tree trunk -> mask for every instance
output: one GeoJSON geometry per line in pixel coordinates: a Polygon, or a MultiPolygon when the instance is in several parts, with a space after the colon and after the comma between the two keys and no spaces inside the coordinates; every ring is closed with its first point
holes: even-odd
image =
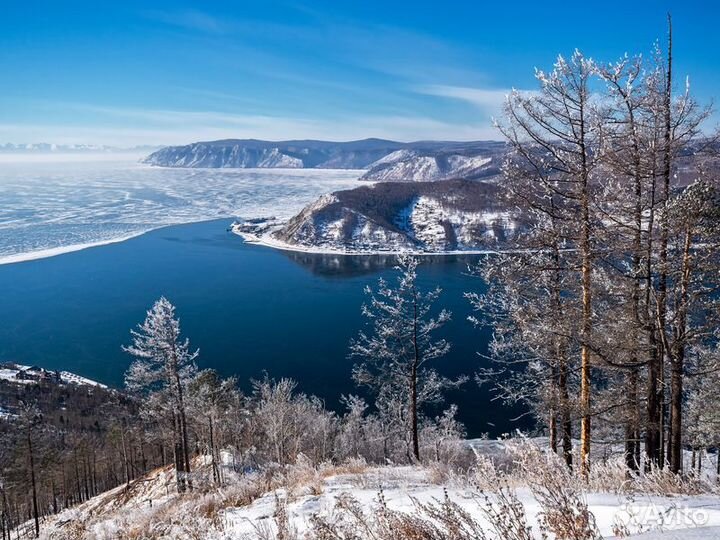
{"type": "MultiPolygon", "coordinates": [[[[581,381],[580,404],[582,413],[581,420],[580,467],[581,473],[586,479],[589,475],[591,436],[591,374],[589,341],[591,332],[592,303],[591,290],[591,263],[589,202],[588,182],[586,165],[583,165],[583,183],[581,199],[581,212],[582,226],[580,247],[582,262],[582,317],[581,334],[583,342],[581,348],[581,381]]],[[[582,149],[584,163],[586,159],[584,143],[582,149]]]]}
{"type": "Polygon", "coordinates": [[[130,473],[129,459],[128,458],[125,437],[124,428],[121,424],[120,428],[121,438],[121,446],[123,455],[123,459],[125,478],[125,483],[129,486],[131,478],[130,473]]]}
{"type": "MultiPolygon", "coordinates": [[[[557,375],[552,377],[556,393],[555,397],[559,398],[559,413],[562,432],[562,451],[564,459],[568,467],[572,469],[572,427],[570,415],[570,408],[568,386],[568,372],[567,345],[565,338],[557,336],[555,340],[555,352],[554,367],[557,375]]],[[[561,299],[562,295],[562,283],[559,238],[555,214],[555,204],[551,198],[552,229],[553,233],[552,241],[553,259],[555,267],[553,275],[553,289],[551,297],[553,305],[553,310],[558,321],[563,320],[564,312],[561,299]]],[[[551,447],[557,454],[557,434],[558,410],[551,406],[551,447]]]]}
{"type": "Polygon", "coordinates": [[[659,382],[659,365],[662,360],[662,355],[658,338],[656,316],[651,301],[651,293],[654,289],[652,264],[653,258],[653,242],[655,222],[655,213],[656,173],[653,168],[652,177],[652,183],[650,191],[650,210],[648,218],[647,233],[645,282],[645,304],[647,312],[648,328],[647,328],[649,352],[646,397],[645,453],[646,457],[645,464],[646,471],[659,463],[659,444],[660,438],[659,434],[661,419],[661,406],[658,394],[659,382]]]}
{"type": "Polygon", "coordinates": [[[417,292],[413,289],[413,341],[414,355],[411,372],[411,412],[412,448],[415,460],[420,463],[419,437],[418,430],[418,411],[417,388],[418,369],[420,361],[420,354],[418,340],[418,297],[417,292]]]}
{"type": "Polygon", "coordinates": [[[175,467],[177,489],[180,494],[186,490],[186,477],[184,473],[184,466],[183,449],[182,449],[180,421],[178,413],[174,411],[173,418],[173,438],[174,450],[173,455],[175,467]]]}
{"type": "Polygon", "coordinates": [[[39,532],[40,528],[39,523],[39,517],[36,480],[34,456],[33,452],[31,431],[28,427],[27,436],[28,455],[31,481],[31,489],[33,510],[33,514],[35,534],[35,538],[39,538],[39,532]]]}
{"type": "Polygon", "coordinates": [[[562,441],[562,451],[564,460],[567,466],[572,469],[573,465],[572,444],[572,421],[570,411],[570,400],[568,386],[568,362],[563,351],[560,355],[560,363],[558,373],[558,388],[560,400],[560,412],[562,433],[561,437],[562,441]]]}
{"type": "MultiPolygon", "coordinates": [[[[664,116],[663,176],[663,195],[665,210],[670,197],[670,188],[672,161],[672,110],[672,28],[670,15],[668,15],[668,51],[663,112],[664,116]]],[[[667,215],[663,215],[661,231],[659,262],[658,295],[658,331],[664,335],[666,331],[667,314],[668,248],[669,233],[668,228],[667,215]]],[[[664,435],[665,383],[664,367],[669,353],[666,346],[667,340],[663,338],[659,342],[660,348],[658,372],[658,386],[657,390],[660,410],[660,422],[658,428],[658,442],[657,457],[659,466],[664,467],[664,448],[663,439],[664,435]]]]}
{"type": "Polygon", "coordinates": [[[630,471],[636,471],[640,468],[636,456],[636,451],[638,436],[639,438],[637,413],[638,407],[638,380],[639,374],[637,368],[631,368],[628,373],[627,392],[627,399],[629,404],[628,417],[626,420],[625,433],[625,450],[624,455],[626,467],[630,471]]]}
{"type": "MultiPolygon", "coordinates": [[[[634,213],[634,231],[632,245],[632,319],[634,326],[632,337],[637,342],[641,342],[644,325],[640,315],[641,307],[642,247],[642,228],[643,180],[640,145],[638,141],[634,113],[630,102],[626,99],[630,122],[633,145],[633,169],[635,198],[634,213]]],[[[627,376],[628,402],[627,422],[625,437],[625,462],[629,471],[638,471],[640,466],[640,449],[639,442],[640,434],[639,371],[638,365],[639,355],[633,352],[630,361],[632,365],[627,376]]],[[[632,347],[637,347],[637,343],[633,343],[632,347]]]]}
{"type": "Polygon", "coordinates": [[[581,426],[580,439],[580,474],[585,478],[589,477],[590,463],[591,433],[591,363],[589,342],[591,338],[592,320],[592,302],[591,281],[592,268],[591,245],[590,198],[589,184],[590,176],[588,160],[586,113],[585,109],[588,103],[588,95],[587,80],[584,73],[580,84],[578,100],[579,113],[578,122],[578,144],[581,162],[579,177],[580,229],[579,248],[581,260],[581,295],[582,311],[580,333],[581,343],[580,390],[581,426]]]}
{"type": "Polygon", "coordinates": [[[182,384],[179,375],[176,370],[174,374],[175,379],[179,413],[182,451],[182,456],[186,478],[186,482],[188,489],[192,491],[192,482],[190,477],[191,469],[189,455],[189,449],[186,414],[184,403],[182,384]]]}
{"type": "Polygon", "coordinates": [[[680,286],[680,303],[678,307],[676,332],[671,357],[671,416],[670,429],[670,468],[673,473],[679,474],[682,470],[682,406],[686,332],[692,259],[691,258],[692,232],[690,226],[686,227],[683,250],[682,274],[680,286]]]}
{"type": "Polygon", "coordinates": [[[214,436],[214,429],[212,416],[208,416],[209,424],[209,439],[211,459],[211,463],[213,474],[213,480],[216,485],[220,483],[219,472],[216,460],[216,456],[214,436]]]}

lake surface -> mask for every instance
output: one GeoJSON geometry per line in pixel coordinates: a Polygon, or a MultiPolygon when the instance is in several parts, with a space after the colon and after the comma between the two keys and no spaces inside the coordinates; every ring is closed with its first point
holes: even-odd
{"type": "MultiPolygon", "coordinates": [[[[199,366],[217,369],[223,376],[236,375],[246,390],[250,379],[266,372],[273,377],[288,376],[299,381],[300,390],[324,397],[329,407],[337,407],[340,394],[358,391],[350,380],[352,361],[347,358],[348,342],[364,324],[360,311],[366,285],[375,283],[381,275],[393,280],[392,260],[380,257],[343,257],[284,252],[248,244],[227,231],[230,218],[158,229],[129,240],[48,258],[0,266],[0,359],[67,370],[113,385],[121,385],[130,358],[120,348],[129,342],[129,329],[143,320],[145,312],[161,294],[169,298],[177,307],[184,333],[200,351],[199,366]]],[[[486,349],[488,335],[465,321],[471,310],[462,293],[482,287],[482,282],[466,273],[476,257],[425,257],[419,273],[422,286],[444,288],[439,304],[453,311],[453,319],[443,333],[454,345],[449,355],[437,363],[447,375],[472,374],[482,360],[476,354],[486,349]]],[[[460,408],[460,416],[474,437],[484,432],[496,435],[517,426],[508,420],[514,415],[472,382],[450,397],[460,408]]]]}
{"type": "MultiPolygon", "coordinates": [[[[392,280],[394,258],[334,256],[284,252],[245,243],[226,230],[234,217],[289,217],[324,193],[358,186],[359,171],[210,169],[163,169],[137,164],[138,156],[78,156],[29,158],[0,155],[0,264],[0,297],[0,360],[71,371],[119,387],[131,359],[120,348],[130,340],[129,330],[144,319],[145,312],[159,296],[166,295],[177,307],[184,332],[201,352],[199,366],[215,368],[224,376],[235,375],[247,391],[250,378],[269,376],[296,378],[302,391],[322,396],[335,409],[342,393],[358,392],[351,380],[352,361],[347,358],[348,342],[364,325],[360,312],[364,287],[382,276],[392,280]]],[[[444,288],[440,304],[453,312],[453,319],[444,330],[444,336],[454,344],[450,354],[438,364],[446,375],[472,374],[483,360],[476,353],[486,351],[488,332],[475,329],[466,319],[471,310],[462,293],[483,287],[482,281],[468,275],[467,269],[478,257],[425,257],[419,275],[423,286],[444,288]]],[[[491,401],[487,391],[470,382],[450,398],[460,406],[460,416],[473,436],[486,432],[497,435],[516,427],[508,420],[517,413],[491,401]]]]}
{"type": "Polygon", "coordinates": [[[152,167],[138,163],[139,155],[119,156],[114,154],[87,156],[21,156],[0,154],[0,263],[37,258],[128,238],[165,225],[187,223],[231,216],[288,218],[324,193],[355,187],[362,171],[306,169],[192,169],[152,167]]]}

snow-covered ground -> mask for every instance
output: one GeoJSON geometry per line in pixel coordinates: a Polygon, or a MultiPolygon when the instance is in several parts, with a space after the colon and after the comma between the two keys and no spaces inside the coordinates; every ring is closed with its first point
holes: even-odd
{"type": "MultiPolygon", "coordinates": [[[[206,495],[175,496],[173,475],[170,470],[154,471],[145,480],[133,483],[129,490],[122,486],[94,498],[76,508],[64,511],[43,525],[43,538],[62,538],[79,524],[94,539],[116,538],[130,527],[151,528],[159,538],[192,538],[212,540],[272,538],[279,503],[285,510],[295,538],[302,538],[310,528],[313,515],[333,519],[336,502],[347,495],[358,501],[365,515],[371,515],[379,506],[381,497],[389,510],[411,513],[418,511],[418,505],[440,503],[447,497],[468,512],[485,530],[493,530],[481,508],[486,503],[476,488],[437,477],[431,469],[408,466],[391,466],[322,475],[260,494],[248,504],[239,506],[230,501],[242,499],[238,485],[231,485],[206,495]]],[[[620,524],[631,537],[644,540],[708,540],[720,538],[720,497],[713,495],[685,496],[667,496],[644,494],[589,493],[585,497],[603,538],[614,538],[620,524]]],[[[515,492],[525,511],[528,523],[539,539],[538,521],[543,509],[529,488],[518,485],[515,492]]],[[[243,477],[236,477],[232,482],[243,483],[243,477]]]]}
{"type": "MultiPolygon", "coordinates": [[[[224,519],[230,538],[251,537],[264,521],[270,526],[276,511],[277,501],[286,501],[290,521],[301,537],[308,528],[313,514],[328,516],[332,514],[335,503],[340,495],[349,494],[369,511],[378,506],[380,492],[389,509],[411,513],[417,509],[417,504],[442,502],[445,495],[472,514],[489,530],[490,526],[478,510],[483,503],[478,491],[465,487],[457,487],[435,483],[427,470],[415,467],[391,467],[371,470],[361,474],[342,474],[325,479],[321,487],[306,488],[302,493],[289,493],[283,489],[268,493],[246,507],[230,509],[225,512],[224,519]]],[[[625,495],[602,493],[592,493],[587,496],[587,503],[597,522],[598,528],[605,538],[614,538],[613,529],[619,523],[625,523],[632,536],[647,531],[666,532],[665,539],[686,538],[677,530],[697,529],[706,533],[693,538],[720,538],[716,535],[720,528],[720,497],[714,496],[679,497],[639,496],[629,498],[625,495]]],[[[516,492],[525,509],[529,524],[539,533],[537,520],[542,508],[528,488],[518,488],[516,492]]]]}
{"type": "Polygon", "coordinates": [[[16,156],[13,160],[4,155],[0,175],[0,196],[3,206],[0,216],[0,264],[51,256],[88,247],[124,240],[162,226],[229,217],[253,218],[271,215],[287,219],[324,193],[355,186],[362,171],[348,170],[298,169],[169,169],[137,164],[140,155],[118,159],[89,160],[65,159],[61,156],[16,156]]]}
{"type": "Polygon", "coordinates": [[[103,388],[108,388],[103,384],[67,371],[60,371],[58,372],[50,371],[34,366],[29,366],[12,363],[4,363],[0,365],[0,380],[6,381],[18,384],[31,384],[38,380],[55,380],[59,377],[58,382],[66,384],[73,384],[85,386],[93,386],[103,388]]]}

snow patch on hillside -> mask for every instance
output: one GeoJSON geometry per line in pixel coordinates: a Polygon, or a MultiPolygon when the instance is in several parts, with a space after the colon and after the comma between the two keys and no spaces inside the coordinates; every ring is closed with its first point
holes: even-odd
{"type": "Polygon", "coordinates": [[[419,196],[413,200],[410,205],[401,211],[396,220],[397,226],[408,232],[408,235],[429,250],[462,249],[467,250],[477,246],[479,237],[484,236],[492,240],[499,240],[498,236],[511,234],[515,230],[516,225],[510,213],[489,211],[481,212],[466,212],[448,206],[436,198],[425,196],[419,196]]]}
{"type": "Polygon", "coordinates": [[[396,151],[373,163],[369,171],[364,174],[361,179],[383,182],[394,181],[417,181],[422,182],[444,180],[454,178],[470,178],[479,177],[492,161],[492,157],[480,156],[469,156],[458,154],[445,155],[441,154],[423,154],[417,151],[403,149],[396,151]]]}
{"type": "Polygon", "coordinates": [[[32,384],[43,381],[54,382],[64,384],[72,384],[84,386],[92,386],[102,388],[107,388],[107,386],[98,382],[67,371],[53,371],[35,366],[29,366],[12,363],[0,364],[0,379],[15,384],[32,384]]]}

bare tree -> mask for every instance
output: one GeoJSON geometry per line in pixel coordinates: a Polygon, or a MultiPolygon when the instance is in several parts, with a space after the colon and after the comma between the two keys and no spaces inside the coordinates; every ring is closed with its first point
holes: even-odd
{"type": "Polygon", "coordinates": [[[597,222],[593,213],[593,186],[600,156],[598,152],[600,131],[598,126],[601,115],[593,98],[590,82],[596,71],[594,62],[576,51],[568,60],[560,56],[551,72],[538,71],[536,75],[540,88],[538,92],[528,94],[515,91],[510,95],[505,110],[505,122],[499,126],[511,146],[511,160],[505,168],[507,178],[513,181],[512,190],[526,201],[528,207],[545,215],[555,227],[562,241],[570,243],[577,251],[577,261],[572,265],[579,281],[577,301],[579,317],[578,340],[580,347],[580,406],[581,410],[580,449],[580,468],[584,474],[588,474],[591,430],[591,352],[589,344],[592,338],[593,314],[592,281],[595,251],[593,243],[597,222]]]}
{"type": "Polygon", "coordinates": [[[424,292],[420,290],[417,281],[418,260],[414,257],[403,255],[398,258],[398,281],[395,287],[389,286],[384,279],[380,279],[377,290],[366,289],[371,301],[363,307],[363,313],[368,320],[370,332],[361,331],[356,339],[352,340],[350,346],[350,357],[362,359],[353,369],[353,378],[358,384],[370,387],[378,397],[378,403],[401,403],[406,422],[406,428],[410,438],[412,458],[420,462],[419,425],[419,414],[425,404],[441,401],[444,389],[459,385],[463,380],[452,381],[439,375],[435,369],[428,367],[429,363],[444,356],[451,346],[443,339],[436,339],[434,335],[450,318],[450,313],[443,309],[435,316],[431,315],[433,305],[441,293],[440,289],[424,292]]]}
{"type": "Polygon", "coordinates": [[[215,370],[206,369],[199,372],[188,385],[189,403],[188,407],[200,431],[204,434],[203,438],[210,458],[213,477],[213,481],[217,486],[223,482],[220,465],[220,452],[223,442],[220,437],[224,422],[233,421],[240,423],[240,418],[230,416],[240,409],[241,397],[237,387],[237,382],[236,378],[221,379],[215,370]]]}

